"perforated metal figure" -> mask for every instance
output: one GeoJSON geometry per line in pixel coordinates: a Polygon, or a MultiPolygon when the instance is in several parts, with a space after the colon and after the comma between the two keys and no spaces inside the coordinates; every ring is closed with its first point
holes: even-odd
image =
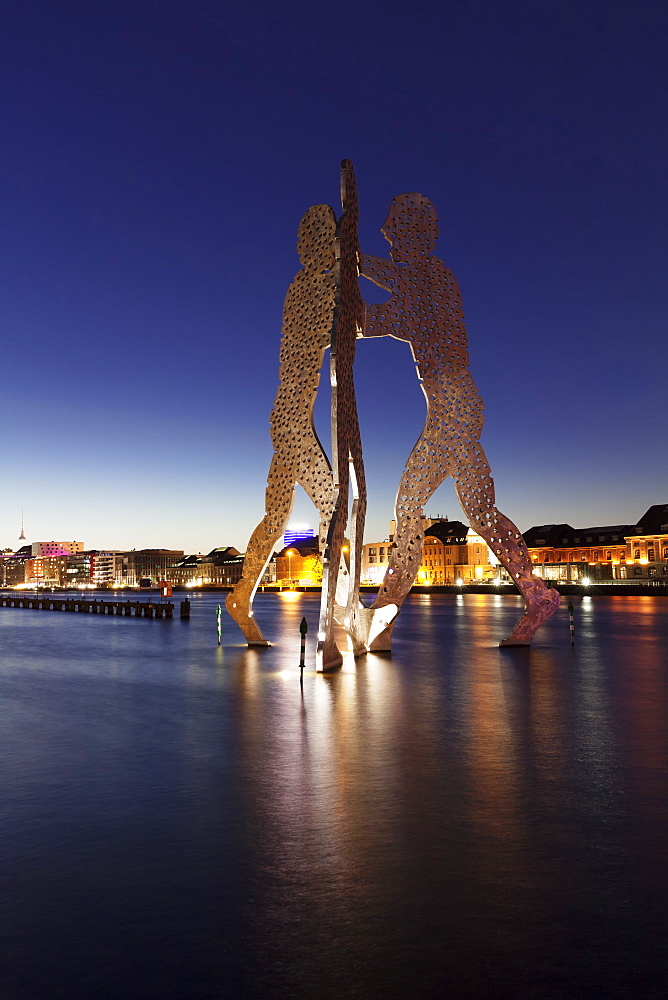
{"type": "Polygon", "coordinates": [[[396,528],[389,565],[373,607],[366,643],[373,650],[389,649],[394,620],[415,579],[421,560],[423,541],[422,517],[425,505],[445,478],[452,475],[459,500],[471,526],[482,536],[515,581],[526,602],[526,612],[502,645],[528,644],[538,628],[557,608],[560,596],[532,573],[532,564],[524,540],[515,525],[496,508],[494,484],[488,462],[479,440],[484,418],[482,401],[470,373],[466,331],[458,283],[448,268],[432,253],[438,236],[438,218],[430,201],[419,194],[405,194],[394,198],[381,231],[391,245],[390,260],[363,256],[361,273],[392,295],[385,304],[366,306],[364,337],[390,336],[409,342],[427,404],[427,420],[402,474],[396,502],[396,528]]]}
{"type": "Polygon", "coordinates": [[[293,505],[296,485],[301,485],[318,510],[320,552],[324,551],[336,499],[331,466],[314,428],[313,411],[324,354],[331,342],[336,300],[336,219],[331,206],[317,205],[310,208],[302,218],[298,233],[298,252],[304,267],[296,275],[288,290],[284,303],[278,389],[270,419],[274,451],[268,475],[264,517],[251,536],[247,547],[242,578],[226,599],[227,610],[241,628],[249,645],[269,645],[253,615],[252,602],[259,582],[277,543],[285,531],[293,505]]]}
{"type": "Polygon", "coordinates": [[[348,159],[341,162],[341,196],[343,212],[337,227],[337,298],[330,356],[332,452],[335,498],[335,506],[323,559],[323,581],[318,648],[318,665],[322,670],[333,669],[342,662],[333,634],[333,619],[344,625],[352,639],[355,656],[365,652],[368,610],[361,607],[359,596],[361,554],[366,508],[366,486],[354,382],[354,366],[357,338],[363,334],[364,304],[359,288],[358,199],[353,165],[348,159]],[[343,540],[347,528],[349,539],[349,572],[343,557],[343,540]],[[349,516],[349,499],[353,499],[349,516]]]}

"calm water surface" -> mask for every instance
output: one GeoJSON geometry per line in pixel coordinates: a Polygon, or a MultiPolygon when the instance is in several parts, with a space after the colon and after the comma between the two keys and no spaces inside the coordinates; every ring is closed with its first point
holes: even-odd
{"type": "Polygon", "coordinates": [[[668,599],[648,597],[575,598],[576,647],[570,647],[566,606],[542,629],[532,649],[498,649],[520,612],[519,598],[493,595],[413,596],[401,614],[393,656],[368,655],[328,678],[306,671],[301,695],[299,681],[299,621],[307,615],[311,653],[319,609],[316,595],[260,595],[256,615],[277,645],[268,650],[247,650],[234,623],[224,618],[223,647],[216,646],[215,596],[195,596],[189,623],[0,608],[0,692],[2,696],[0,838],[4,887],[0,900],[2,1000],[126,1000],[256,998],[663,998],[668,994],[667,954],[668,599]]]}

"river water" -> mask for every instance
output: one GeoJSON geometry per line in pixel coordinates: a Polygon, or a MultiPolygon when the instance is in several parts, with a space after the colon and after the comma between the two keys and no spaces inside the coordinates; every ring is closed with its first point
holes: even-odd
{"type": "Polygon", "coordinates": [[[658,998],[667,996],[666,934],[668,870],[668,599],[648,597],[575,598],[576,646],[570,646],[566,605],[540,632],[531,649],[498,649],[520,612],[519,598],[493,595],[413,595],[397,623],[393,656],[368,655],[327,678],[308,668],[299,684],[299,621],[307,616],[310,659],[317,629],[318,597],[258,594],[255,613],[276,646],[249,651],[232,621],[224,617],[223,645],[216,642],[215,596],[195,596],[189,623],[0,608],[0,691],[2,696],[0,838],[4,887],[0,900],[2,1000],[202,1000],[304,998],[658,998]]]}

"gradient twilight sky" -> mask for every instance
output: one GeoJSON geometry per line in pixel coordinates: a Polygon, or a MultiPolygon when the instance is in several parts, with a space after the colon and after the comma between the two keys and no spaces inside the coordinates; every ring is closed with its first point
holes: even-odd
{"type": "MultiPolygon", "coordinates": [[[[262,512],[271,447],[267,422],[275,393],[283,297],[297,269],[296,230],[307,206],[326,201],[337,210],[340,158],[352,158],[359,182],[362,250],[384,256],[388,248],[379,231],[392,196],[418,190],[434,201],[442,228],[437,251],[459,279],[467,318],[472,370],[486,404],[485,447],[495,476],[499,506],[524,530],[536,523],[566,521],[576,525],[635,521],[650,504],[668,501],[666,349],[667,6],[662,1],[444,0],[440,3],[350,2],[331,4],[149,0],[50,3],[24,0],[4,11],[0,59],[2,135],[2,379],[0,547],[16,546],[23,504],[28,540],[80,539],[89,547],[176,547],[193,553],[228,543],[243,549],[262,512]]],[[[383,340],[358,344],[357,388],[369,491],[366,540],[385,538],[400,472],[424,420],[424,403],[405,344],[383,340]]],[[[445,485],[427,512],[460,517],[451,487],[445,485]]],[[[315,511],[300,490],[293,518],[316,524],[315,511]]],[[[329,442],[324,392],[316,411],[323,441],[329,442]]]]}

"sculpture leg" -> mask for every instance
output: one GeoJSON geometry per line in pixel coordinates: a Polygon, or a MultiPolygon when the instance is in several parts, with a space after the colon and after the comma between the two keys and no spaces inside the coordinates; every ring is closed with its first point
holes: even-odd
{"type": "Polygon", "coordinates": [[[298,482],[307,494],[318,511],[319,523],[318,541],[320,556],[324,553],[328,533],[334,509],[335,497],[331,466],[314,431],[311,440],[300,454],[299,465],[298,482]]]}
{"type": "Polygon", "coordinates": [[[396,527],[389,564],[378,593],[372,605],[373,617],[369,627],[368,648],[372,651],[387,651],[391,649],[392,634],[395,620],[415,580],[421,561],[424,536],[423,513],[425,504],[451,472],[451,458],[441,439],[440,424],[442,406],[439,401],[430,412],[422,434],[410,456],[400,482],[395,509],[396,527]]]}
{"type": "Polygon", "coordinates": [[[349,465],[351,490],[353,498],[349,532],[349,565],[342,556],[339,571],[334,609],[335,620],[343,626],[352,644],[354,657],[366,653],[369,631],[373,618],[373,612],[363,605],[359,596],[362,544],[366,512],[366,484],[358,429],[357,431],[357,447],[349,465]]]}
{"type": "Polygon", "coordinates": [[[259,626],[253,615],[252,604],[258,584],[277,543],[284,531],[294,502],[294,473],[282,463],[275,453],[271,463],[266,494],[266,514],[253,533],[247,547],[241,579],[227,597],[226,606],[228,612],[241,629],[249,645],[270,646],[270,642],[265,639],[259,626]]]}
{"type": "Polygon", "coordinates": [[[331,466],[314,431],[308,449],[303,451],[300,460],[299,482],[318,510],[319,518],[319,549],[323,564],[323,572],[319,629],[316,659],[318,669],[325,671],[336,669],[341,665],[343,659],[333,634],[333,616],[331,612],[330,592],[332,585],[330,574],[332,567],[327,564],[325,553],[333,548],[340,554],[341,546],[342,529],[337,526],[337,513],[338,491],[334,484],[331,466]],[[336,535],[336,545],[332,545],[336,535]]]}
{"type": "Polygon", "coordinates": [[[526,602],[526,611],[507,639],[501,641],[500,645],[529,645],[535,633],[542,623],[554,613],[559,605],[559,595],[556,590],[548,588],[542,579],[533,574],[531,559],[521,534],[513,522],[499,511],[495,504],[495,489],[488,462],[479,441],[473,438],[463,437],[458,453],[459,460],[455,478],[457,495],[471,525],[483,538],[513,578],[526,602]]]}

